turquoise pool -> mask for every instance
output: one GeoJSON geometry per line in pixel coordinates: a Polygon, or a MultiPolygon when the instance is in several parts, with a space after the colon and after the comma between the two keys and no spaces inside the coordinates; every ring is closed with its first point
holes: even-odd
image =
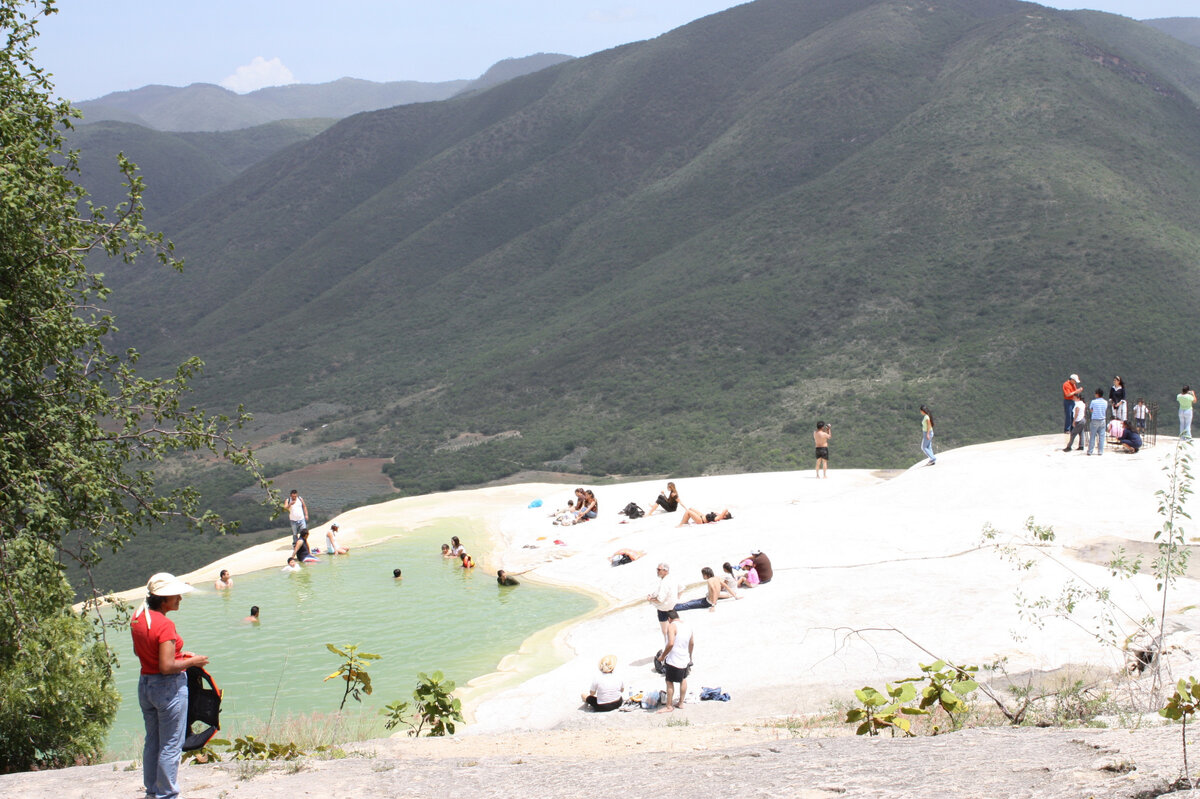
{"type": "MultiPolygon", "coordinates": [[[[396,698],[409,700],[419,672],[440,670],[459,685],[494,670],[502,657],[517,650],[521,642],[535,632],[591,611],[597,602],[588,595],[524,582],[515,588],[500,588],[490,572],[462,569],[455,560],[443,560],[438,547],[454,533],[471,545],[461,525],[447,524],[351,552],[348,556],[328,557],[299,573],[287,574],[274,570],[235,577],[233,589],[216,593],[209,582],[184,598],[180,610],[171,614],[189,651],[210,656],[210,672],[223,691],[222,738],[271,718],[337,711],[344,686],[339,680],[322,681],[340,662],[324,645],[359,644],[360,650],[383,655],[369,667],[374,691],[361,705],[372,713],[396,698]],[[255,625],[242,622],[252,604],[261,607],[261,624],[255,625]],[[393,580],[393,568],[403,569],[403,580],[393,580]]],[[[116,675],[123,700],[108,744],[111,753],[133,756],[144,729],[135,694],[139,667],[126,633],[120,633],[115,646],[122,664],[116,675]]]]}

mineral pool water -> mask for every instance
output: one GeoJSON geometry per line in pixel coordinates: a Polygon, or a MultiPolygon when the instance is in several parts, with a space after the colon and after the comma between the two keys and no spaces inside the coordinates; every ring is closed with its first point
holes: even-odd
{"type": "MultiPolygon", "coordinates": [[[[529,635],[594,610],[597,601],[585,594],[523,582],[517,587],[498,587],[494,572],[462,569],[457,560],[442,559],[439,545],[455,533],[482,553],[486,548],[482,534],[448,521],[337,557],[321,555],[321,561],[290,575],[275,569],[235,576],[233,589],[217,592],[210,581],[198,585],[171,615],[189,651],[210,657],[209,671],[223,692],[221,737],[230,739],[246,730],[260,734],[266,720],[337,712],[345,686],[341,678],[323,681],[342,661],[325,647],[357,644],[360,650],[383,656],[368,666],[374,692],[359,704],[350,698],[345,709],[371,714],[377,721],[375,734],[385,734],[378,711],[394,699],[409,701],[419,673],[439,670],[459,685],[494,670],[504,655],[515,652],[529,635]],[[252,604],[260,607],[261,624],[244,623],[252,604]],[[393,569],[402,568],[403,580],[393,580],[393,569]]],[[[139,757],[144,726],[136,695],[139,666],[127,631],[118,631],[109,638],[121,661],[116,680],[123,700],[107,747],[114,757],[139,757]]],[[[381,537],[386,531],[362,529],[366,537],[381,537]]]]}

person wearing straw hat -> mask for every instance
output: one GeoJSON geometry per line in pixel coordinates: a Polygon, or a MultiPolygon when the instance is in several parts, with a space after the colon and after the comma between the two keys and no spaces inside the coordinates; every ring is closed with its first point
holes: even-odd
{"type": "Polygon", "coordinates": [[[606,655],[600,659],[598,666],[600,674],[592,682],[588,692],[582,695],[582,700],[586,708],[594,712],[607,712],[619,709],[623,703],[627,691],[627,687],[623,679],[614,673],[617,662],[617,658],[613,655],[606,655]]]}
{"type": "Polygon", "coordinates": [[[168,573],[157,573],[147,583],[148,596],[132,618],[130,626],[134,650],[141,664],[137,698],[144,717],[146,731],[143,758],[143,780],[146,796],[156,799],[175,799],[179,797],[178,770],[187,724],[188,703],[187,668],[208,665],[208,657],[184,652],[182,639],[166,614],[179,608],[182,595],[194,588],[168,573]]]}

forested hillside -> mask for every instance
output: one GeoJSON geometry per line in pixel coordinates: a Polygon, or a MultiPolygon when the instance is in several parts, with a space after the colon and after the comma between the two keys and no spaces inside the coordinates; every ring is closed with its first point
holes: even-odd
{"type": "Polygon", "coordinates": [[[333,123],[332,119],[306,119],[274,122],[252,128],[223,132],[166,133],[128,123],[106,122],[77,126],[68,135],[68,144],[81,152],[79,182],[87,189],[94,202],[111,207],[125,199],[125,178],[118,167],[117,154],[122,153],[137,165],[143,176],[152,176],[145,194],[146,218],[152,225],[191,202],[225,185],[246,168],[295,143],[310,138],[333,123]]]}

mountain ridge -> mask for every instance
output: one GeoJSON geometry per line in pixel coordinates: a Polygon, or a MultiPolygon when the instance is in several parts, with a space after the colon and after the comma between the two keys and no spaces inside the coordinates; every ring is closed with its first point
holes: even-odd
{"type": "Polygon", "coordinates": [[[529,56],[506,59],[494,65],[478,78],[435,82],[407,81],[378,82],[349,77],[318,84],[294,84],[266,87],[242,95],[211,83],[194,83],[184,87],[150,85],[137,89],[110,93],[101,97],[72,104],[84,114],[84,123],[119,121],[167,132],[201,132],[237,130],[289,119],[318,118],[341,118],[357,113],[410,103],[443,100],[462,92],[485,88],[529,71],[535,71],[571,58],[567,55],[540,53],[529,56]]]}
{"type": "Polygon", "coordinates": [[[1197,291],[1194,278],[1200,62],[1189,47],[1121,17],[1049,9],[1017,1],[904,3],[759,0],[694,22],[661,37],[550,67],[480,93],[353,116],[243,172],[232,184],[167,219],[165,226],[191,264],[181,278],[135,277],[117,317],[152,366],[195,352],[211,363],[197,393],[206,404],[236,397],[275,413],[336,394],[354,407],[317,436],[353,438],[355,451],[396,458],[387,472],[404,493],[487,481],[585,449],[583,472],[631,474],[788,468],[806,462],[807,434],[815,418],[838,419],[837,456],[842,464],[907,462],[918,403],[937,407],[948,444],[1043,430],[1058,423],[1053,391],[1068,370],[1096,376],[1115,371],[1166,401],[1179,374],[1199,366],[1178,324],[1197,291]],[[462,432],[523,434],[454,453],[434,449],[462,432]],[[1137,314],[1111,312],[1111,302],[1138,286],[1137,314]],[[1029,384],[1033,411],[1005,399],[1014,384],[1029,384]],[[1114,351],[1086,340],[1099,319],[1114,351]]]}

